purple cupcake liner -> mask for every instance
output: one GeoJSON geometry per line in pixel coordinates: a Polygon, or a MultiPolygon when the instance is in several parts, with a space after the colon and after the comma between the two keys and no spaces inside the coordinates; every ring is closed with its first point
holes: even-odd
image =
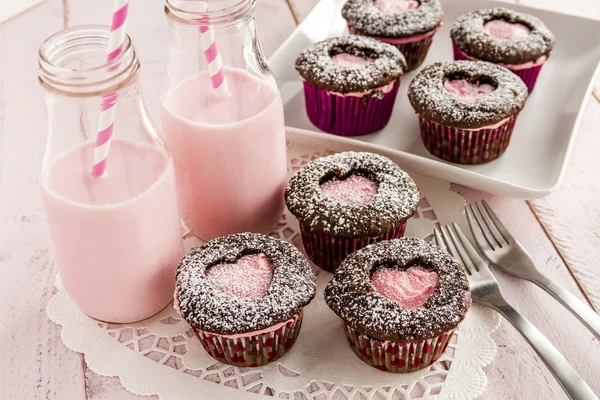
{"type": "MultiPolygon", "coordinates": [[[[504,66],[516,75],[520,77],[526,85],[528,89],[528,93],[531,93],[533,90],[538,77],[544,64],[543,64],[529,68],[516,70],[510,68],[503,64],[498,64],[504,66]]],[[[465,53],[453,43],[453,51],[455,60],[467,60],[471,61],[475,60],[473,57],[469,56],[465,53]]]]}
{"type": "Polygon", "coordinates": [[[335,94],[304,81],[304,87],[306,110],[310,121],[318,128],[329,133],[341,136],[356,136],[365,135],[379,130],[386,126],[390,119],[401,80],[399,79],[393,86],[392,90],[380,98],[374,97],[369,94],[364,96],[346,96],[335,94]]]}
{"type": "Polygon", "coordinates": [[[234,338],[194,329],[195,334],[205,349],[212,357],[221,362],[240,367],[251,367],[262,366],[278,359],[288,352],[294,344],[301,330],[303,316],[303,312],[301,309],[293,318],[281,327],[275,330],[249,336],[234,338]]]}
{"type": "Polygon", "coordinates": [[[407,221],[384,234],[374,238],[359,239],[355,238],[351,239],[334,237],[323,234],[312,232],[309,227],[301,223],[300,225],[303,244],[305,250],[309,258],[319,267],[329,272],[334,273],[337,268],[348,255],[360,249],[377,242],[399,238],[404,235],[407,221]]]}
{"type": "Polygon", "coordinates": [[[400,44],[390,43],[400,50],[404,56],[407,62],[407,67],[406,72],[411,71],[419,67],[424,61],[428,53],[430,47],[433,41],[433,35],[418,41],[400,44]]]}
{"type": "Polygon", "coordinates": [[[363,334],[342,322],[348,343],[356,355],[363,361],[369,365],[383,371],[399,373],[408,373],[420,370],[429,366],[439,359],[446,349],[450,341],[455,330],[453,329],[436,337],[425,340],[410,342],[400,342],[380,340],[363,334]]]}
{"type": "Polygon", "coordinates": [[[421,135],[425,146],[431,154],[446,161],[462,164],[480,164],[492,161],[502,155],[508,146],[518,115],[512,117],[498,127],[490,129],[468,130],[449,127],[428,120],[419,115],[419,120],[421,135]]]}

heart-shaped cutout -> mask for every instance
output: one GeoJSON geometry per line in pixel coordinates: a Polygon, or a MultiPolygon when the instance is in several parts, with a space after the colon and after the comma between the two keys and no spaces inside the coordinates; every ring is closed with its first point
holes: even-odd
{"type": "Polygon", "coordinates": [[[361,57],[346,53],[340,53],[332,56],[333,63],[337,65],[340,69],[344,70],[351,69],[357,69],[375,62],[373,59],[365,57],[361,57]]]}
{"type": "Polygon", "coordinates": [[[485,23],[484,28],[485,32],[494,38],[504,40],[517,40],[522,39],[530,35],[531,31],[528,27],[522,24],[509,22],[502,19],[495,19],[485,23]]]}
{"type": "Polygon", "coordinates": [[[409,10],[418,8],[420,4],[418,1],[412,0],[375,0],[374,5],[375,7],[385,14],[396,14],[403,13],[409,10]]]}
{"type": "Polygon", "coordinates": [[[487,95],[495,90],[494,86],[490,84],[478,81],[472,82],[466,79],[447,79],[444,83],[444,87],[451,95],[460,100],[467,103],[471,103],[478,98],[487,95]]]}
{"type": "Polygon", "coordinates": [[[371,280],[377,291],[384,296],[399,303],[406,309],[415,309],[423,306],[427,301],[433,292],[437,284],[438,278],[437,273],[420,266],[413,266],[405,270],[401,270],[388,268],[382,268],[373,273],[371,280]]]}
{"type": "Polygon", "coordinates": [[[207,279],[217,288],[223,292],[241,297],[252,299],[264,297],[268,292],[273,276],[273,267],[265,254],[261,253],[244,256],[238,259],[236,263],[230,264],[217,264],[206,270],[207,279]]]}
{"type": "Polygon", "coordinates": [[[351,175],[345,179],[333,179],[325,182],[320,186],[323,193],[329,197],[340,202],[352,205],[356,205],[365,204],[369,202],[374,198],[378,188],[376,183],[365,177],[360,175],[351,175]]]}

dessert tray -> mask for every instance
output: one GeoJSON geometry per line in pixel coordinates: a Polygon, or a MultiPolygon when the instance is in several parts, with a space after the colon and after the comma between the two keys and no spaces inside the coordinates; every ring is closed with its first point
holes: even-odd
{"type": "MultiPolygon", "coordinates": [[[[444,12],[444,26],[435,35],[432,46],[423,65],[438,61],[452,61],[452,48],[449,31],[457,17],[474,9],[501,6],[532,14],[542,19],[557,37],[557,43],[523,111],[519,116],[511,143],[505,154],[498,159],[484,165],[468,166],[448,163],[430,155],[421,142],[417,118],[407,98],[407,86],[420,68],[405,75],[399,91],[392,119],[383,130],[362,137],[347,139],[319,132],[320,143],[329,147],[343,146],[347,149],[361,142],[370,144],[369,151],[387,155],[406,170],[450,181],[499,195],[528,199],[538,198],[547,195],[558,187],[564,174],[568,159],[583,112],[585,103],[597,72],[600,59],[600,21],[517,5],[484,0],[475,3],[469,0],[445,0],[443,4],[444,12]],[[585,32],[588,36],[583,41],[580,32],[585,32]]],[[[321,0],[309,15],[272,57],[269,63],[280,85],[285,106],[286,124],[292,127],[317,131],[306,116],[302,84],[294,67],[296,57],[308,45],[333,36],[347,35],[348,31],[340,10],[345,0],[321,0]]]]}
{"type": "MultiPolygon", "coordinates": [[[[305,310],[303,328],[295,345],[284,357],[264,367],[252,368],[239,368],[217,362],[206,353],[190,328],[170,305],[152,318],[133,324],[109,324],[96,321],[80,311],[63,289],[58,276],[56,280],[56,292],[46,309],[51,320],[62,326],[61,338],[68,348],[84,354],[89,368],[102,376],[118,376],[126,389],[138,395],[156,395],[163,400],[190,399],[266,399],[270,396],[286,399],[342,400],[399,399],[427,398],[432,399],[475,399],[484,393],[487,383],[484,367],[494,360],[497,346],[490,336],[500,325],[499,314],[474,304],[459,327],[447,351],[438,362],[423,370],[410,374],[396,374],[382,372],[363,363],[348,347],[340,320],[326,305],[323,298],[323,289],[333,275],[315,267],[318,283],[317,296],[305,310]]],[[[408,222],[407,235],[430,239],[435,224],[456,221],[467,228],[463,211],[465,200],[452,190],[449,183],[418,175],[412,175],[422,194],[418,212],[408,222]]],[[[317,134],[288,129],[288,157],[290,174],[316,158],[333,153],[328,148],[305,139],[317,134]]],[[[302,249],[299,225],[287,211],[271,235],[291,242],[302,249]]],[[[200,245],[201,241],[184,229],[186,249],[200,245]]]]}

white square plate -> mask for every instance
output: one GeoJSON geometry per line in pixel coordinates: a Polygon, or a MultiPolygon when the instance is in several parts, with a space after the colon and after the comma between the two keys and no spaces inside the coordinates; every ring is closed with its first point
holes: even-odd
{"type": "MultiPolygon", "coordinates": [[[[445,162],[431,155],[422,144],[417,119],[406,95],[408,84],[419,70],[408,73],[403,80],[392,117],[387,127],[376,133],[352,139],[339,138],[332,135],[321,133],[322,139],[338,148],[345,143],[349,146],[358,140],[372,144],[370,148],[395,155],[394,159],[407,170],[450,181],[499,195],[529,199],[545,196],[557,188],[563,176],[576,131],[582,115],[582,109],[595,77],[600,59],[600,21],[515,5],[486,0],[474,2],[470,0],[444,0],[444,26],[436,35],[424,65],[437,61],[452,60],[452,49],[449,31],[457,17],[474,9],[501,6],[536,15],[545,22],[557,38],[556,46],[541,73],[536,86],[519,118],[509,147],[502,157],[485,165],[465,166],[445,162]]],[[[347,29],[340,10],[345,0],[321,0],[310,14],[271,58],[269,63],[279,83],[285,106],[286,124],[291,127],[317,131],[306,116],[302,86],[294,67],[295,59],[304,48],[325,38],[347,34],[347,29]]]]}

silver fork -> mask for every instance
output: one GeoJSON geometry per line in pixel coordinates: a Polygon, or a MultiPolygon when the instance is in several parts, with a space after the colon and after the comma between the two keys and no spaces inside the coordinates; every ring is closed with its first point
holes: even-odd
{"type": "Polygon", "coordinates": [[[577,372],[547,338],[532,324],[510,305],[506,301],[502,295],[499,285],[486,262],[481,258],[457,225],[453,222],[452,226],[446,225],[434,231],[436,243],[461,262],[467,271],[473,300],[497,311],[509,321],[523,336],[537,353],[560,384],[568,396],[574,400],[598,400],[598,398],[577,372]]]}
{"type": "Polygon", "coordinates": [[[575,315],[600,340],[600,316],[583,302],[569,292],[553,282],[538,270],[527,252],[513,236],[507,230],[486,202],[482,201],[481,203],[473,203],[466,207],[468,222],[478,247],[489,261],[496,267],[508,274],[531,281],[539,286],[553,296],[575,315]]]}

